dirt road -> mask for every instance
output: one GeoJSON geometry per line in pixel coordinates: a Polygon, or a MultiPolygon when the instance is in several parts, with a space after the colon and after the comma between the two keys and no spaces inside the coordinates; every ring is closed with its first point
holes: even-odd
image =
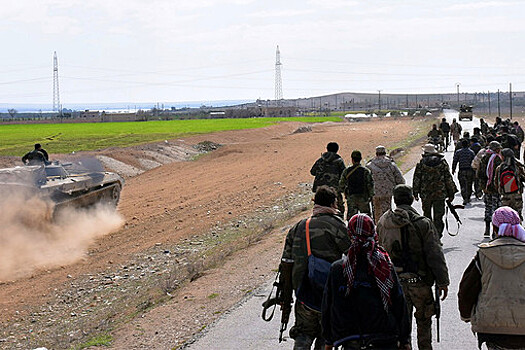
{"type": "MultiPolygon", "coordinates": [[[[51,348],[69,348],[70,344],[85,341],[100,333],[114,331],[113,348],[171,348],[181,345],[200,329],[268,278],[275,266],[285,230],[269,224],[267,237],[255,244],[246,243],[246,249],[224,261],[214,261],[215,266],[227,266],[203,273],[189,274],[196,281],[189,283],[175,280],[175,289],[158,285],[159,281],[172,281],[165,277],[154,280],[156,276],[174,272],[164,267],[178,263],[188,256],[178,252],[179,245],[186,247],[185,252],[198,253],[201,246],[214,242],[223,250],[230,245],[218,231],[229,225],[241,229],[252,220],[288,220],[306,208],[308,192],[303,189],[302,206],[285,216],[281,215],[284,211],[274,204],[287,199],[290,204],[301,190],[298,184],[311,182],[310,167],[331,140],[340,143],[340,153],[347,162],[352,149],[361,149],[366,157],[371,157],[376,145],[381,144],[391,148],[398,146],[416,133],[418,128],[426,128],[429,121],[395,120],[385,119],[380,121],[356,123],[326,123],[313,126],[312,132],[294,133],[302,123],[284,123],[263,129],[227,132],[186,138],[185,143],[194,144],[207,139],[225,146],[192,162],[182,162],[165,165],[128,180],[124,188],[119,210],[127,221],[123,229],[97,240],[81,260],[74,264],[35,271],[31,276],[0,283],[0,322],[3,328],[0,332],[0,348],[24,348],[40,346],[51,348]],[[220,241],[200,239],[210,233],[220,241]]],[[[133,157],[133,150],[120,150],[126,154],[133,157]]],[[[227,258],[233,250],[220,257],[227,258]]]]}

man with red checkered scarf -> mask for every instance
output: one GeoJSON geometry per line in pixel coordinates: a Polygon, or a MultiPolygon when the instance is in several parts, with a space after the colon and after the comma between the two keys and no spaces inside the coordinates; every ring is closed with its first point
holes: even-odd
{"type": "Polygon", "coordinates": [[[350,220],[348,226],[348,233],[352,241],[346,256],[332,264],[323,296],[322,316],[323,336],[326,342],[326,349],[330,349],[334,346],[342,346],[343,350],[364,349],[410,349],[409,342],[409,321],[405,299],[393,265],[386,251],[377,244],[377,236],[374,223],[366,214],[356,214],[350,220]]]}

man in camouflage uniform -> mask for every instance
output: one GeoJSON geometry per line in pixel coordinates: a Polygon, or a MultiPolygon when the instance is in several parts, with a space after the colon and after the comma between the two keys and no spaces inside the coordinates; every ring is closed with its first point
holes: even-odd
{"type": "Polygon", "coordinates": [[[404,185],[397,185],[393,192],[396,209],[389,211],[382,216],[377,225],[377,231],[379,238],[379,244],[387,250],[398,274],[407,303],[411,325],[414,307],[417,327],[417,335],[418,349],[423,350],[432,349],[431,318],[434,313],[433,296],[431,287],[435,282],[444,301],[448,293],[448,286],[450,282],[445,258],[440,242],[439,234],[435,231],[435,227],[429,219],[418,214],[416,210],[411,206],[414,199],[410,186],[404,185]]]}
{"type": "Polygon", "coordinates": [[[374,219],[376,223],[383,214],[391,208],[392,194],[393,189],[396,185],[406,183],[401,172],[393,160],[386,155],[386,148],[383,146],[376,146],[376,157],[367,163],[366,167],[371,170],[374,186],[374,195],[372,199],[372,205],[374,213],[374,219]]]}
{"type": "Polygon", "coordinates": [[[319,159],[315,162],[310,171],[311,175],[315,176],[312,191],[313,189],[314,194],[319,186],[326,185],[334,188],[337,192],[338,208],[342,215],[345,210],[343,198],[341,192],[337,191],[341,174],[342,174],[346,167],[342,158],[337,153],[339,149],[339,145],[335,142],[330,142],[327,146],[327,152],[323,153],[319,159]]]}
{"type": "Polygon", "coordinates": [[[481,132],[483,135],[487,135],[489,132],[489,127],[487,123],[485,122],[483,118],[480,118],[480,126],[481,132]]]}
{"type": "Polygon", "coordinates": [[[339,184],[339,191],[344,192],[347,202],[347,213],[346,218],[348,221],[351,217],[359,212],[364,213],[372,217],[370,206],[370,202],[374,194],[374,186],[372,176],[369,169],[361,165],[362,156],[360,151],[354,150],[351,155],[352,165],[344,170],[341,176],[339,184]]]}
{"type": "Polygon", "coordinates": [[[491,141],[488,148],[480,162],[480,165],[477,172],[481,187],[484,193],[484,200],[485,208],[484,219],[486,227],[485,228],[485,236],[490,236],[490,231],[492,219],[492,216],[495,210],[501,206],[501,200],[498,188],[496,187],[495,176],[495,171],[502,161],[500,153],[501,153],[501,144],[497,141],[491,141]]]}
{"type": "Polygon", "coordinates": [[[455,118],[454,118],[452,123],[450,127],[451,128],[450,130],[454,143],[455,144],[459,139],[461,135],[462,130],[462,126],[458,123],[457,122],[455,118]]]}
{"type": "MultiPolygon", "coordinates": [[[[293,263],[291,278],[291,284],[296,295],[295,312],[295,324],[290,330],[290,337],[294,339],[294,350],[303,350],[310,349],[315,340],[314,349],[319,350],[324,349],[324,342],[322,338],[321,315],[322,290],[318,290],[309,283],[308,274],[308,257],[306,244],[306,226],[307,222],[305,218],[291,228],[287,235],[282,256],[282,263],[293,263]]],[[[331,263],[341,258],[343,253],[347,252],[351,243],[344,221],[339,217],[336,202],[337,194],[335,190],[327,186],[320,186],[315,193],[313,214],[309,222],[309,229],[311,253],[316,257],[323,259],[331,263]]]]}
{"type": "Polygon", "coordinates": [[[501,197],[501,206],[508,206],[517,211],[522,221],[523,219],[522,213],[523,207],[523,200],[522,196],[523,192],[523,184],[525,181],[525,166],[514,157],[514,152],[510,149],[506,148],[501,151],[503,162],[496,168],[494,178],[501,197]],[[510,170],[514,173],[516,182],[516,191],[509,191],[502,182],[501,175],[506,170],[510,170]]]}
{"type": "Polygon", "coordinates": [[[46,165],[50,163],[48,153],[40,146],[42,145],[38,143],[34,145],[34,149],[31,151],[25,154],[22,158],[22,162],[26,165],[46,165]]]}
{"type": "Polygon", "coordinates": [[[426,144],[423,149],[424,152],[421,160],[416,167],[413,179],[413,195],[417,201],[421,196],[423,212],[426,217],[432,220],[441,238],[444,227],[444,224],[442,219],[445,213],[445,199],[447,198],[452,201],[457,190],[447,163],[442,154],[438,154],[433,144],[426,144]]]}

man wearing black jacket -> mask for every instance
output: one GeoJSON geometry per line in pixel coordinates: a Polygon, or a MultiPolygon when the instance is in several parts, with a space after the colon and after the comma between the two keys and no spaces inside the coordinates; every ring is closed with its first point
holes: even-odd
{"type": "Polygon", "coordinates": [[[409,340],[410,328],[406,302],[393,265],[385,250],[377,244],[377,235],[375,231],[375,226],[371,218],[364,214],[356,214],[349,221],[348,230],[352,243],[346,256],[332,264],[323,296],[322,313],[322,322],[323,334],[326,344],[325,349],[331,349],[335,346],[342,346],[344,350],[365,349],[382,349],[386,350],[403,349],[410,349],[409,340]]]}

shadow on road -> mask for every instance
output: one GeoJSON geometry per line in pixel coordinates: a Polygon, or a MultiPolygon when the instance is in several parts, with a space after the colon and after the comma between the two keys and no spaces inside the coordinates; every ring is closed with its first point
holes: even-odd
{"type": "Polygon", "coordinates": [[[447,247],[449,248],[444,248],[443,250],[444,254],[446,254],[450,252],[458,251],[462,251],[463,250],[458,247],[447,247]]]}

